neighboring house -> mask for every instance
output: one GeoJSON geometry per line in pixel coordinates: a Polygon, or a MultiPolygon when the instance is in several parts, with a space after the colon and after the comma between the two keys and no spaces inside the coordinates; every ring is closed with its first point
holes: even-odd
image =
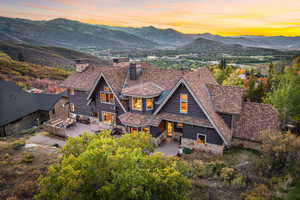
{"type": "Polygon", "coordinates": [[[17,86],[13,83],[5,81],[0,80],[0,137],[3,137],[12,135],[17,134],[24,130],[29,129],[42,123],[50,119],[58,119],[56,118],[64,119],[68,118],[69,112],[68,97],[67,99],[66,93],[58,94],[39,94],[29,93],[23,90],[17,86]]]}
{"type": "Polygon", "coordinates": [[[243,102],[243,89],[239,87],[221,86],[213,78],[208,68],[204,67],[194,70],[175,70],[155,68],[145,63],[137,65],[137,64],[126,64],[115,66],[100,66],[86,65],[84,69],[80,68],[63,82],[62,86],[68,89],[71,111],[79,116],[93,117],[104,123],[108,123],[115,127],[121,127],[129,132],[141,131],[148,132],[153,136],[153,141],[158,145],[165,137],[172,137],[186,147],[221,153],[225,146],[240,145],[258,149],[262,140],[262,131],[276,131],[278,127],[277,111],[271,105],[243,102]]]}

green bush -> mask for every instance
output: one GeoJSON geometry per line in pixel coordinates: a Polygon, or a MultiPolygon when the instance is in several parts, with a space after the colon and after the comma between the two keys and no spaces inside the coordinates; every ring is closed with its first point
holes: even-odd
{"type": "Polygon", "coordinates": [[[200,177],[211,177],[215,176],[215,177],[219,176],[222,169],[223,167],[224,169],[225,165],[223,161],[218,161],[204,162],[200,160],[195,160],[193,164],[194,166],[196,175],[200,177]]]}
{"type": "Polygon", "coordinates": [[[241,197],[241,199],[246,200],[271,200],[272,198],[272,193],[267,186],[263,184],[258,184],[260,185],[256,185],[252,190],[242,194],[241,197]]]}
{"type": "Polygon", "coordinates": [[[13,149],[17,150],[24,146],[25,146],[25,140],[23,139],[18,139],[13,142],[12,141],[12,145],[11,143],[13,149]]]}
{"type": "Polygon", "coordinates": [[[106,133],[97,135],[85,133],[82,137],[68,139],[66,145],[61,149],[62,155],[58,163],[54,164],[49,167],[47,175],[39,179],[40,192],[34,199],[70,199],[79,200],[100,199],[113,200],[118,199],[143,200],[141,199],[149,200],[153,199],[162,200],[169,199],[180,200],[184,200],[188,199],[188,195],[191,188],[191,182],[184,174],[187,168],[181,171],[182,166],[178,165],[179,160],[175,160],[171,157],[166,157],[158,153],[148,154],[149,146],[151,136],[147,134],[136,133],[135,135],[127,134],[119,138],[115,138],[106,133]]]}

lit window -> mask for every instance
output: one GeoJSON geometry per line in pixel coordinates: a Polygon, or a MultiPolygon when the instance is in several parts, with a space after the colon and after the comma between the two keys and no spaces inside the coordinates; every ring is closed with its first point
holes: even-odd
{"type": "Polygon", "coordinates": [[[71,112],[75,112],[75,107],[74,103],[70,103],[70,110],[71,112]]]}
{"type": "Polygon", "coordinates": [[[152,98],[148,98],[147,100],[146,98],[146,109],[149,110],[153,110],[153,99],[152,98]]]}
{"type": "Polygon", "coordinates": [[[197,143],[200,144],[205,144],[206,142],[206,136],[204,135],[198,134],[197,139],[197,143]]]}
{"type": "Polygon", "coordinates": [[[137,128],[135,128],[131,127],[130,129],[130,133],[136,133],[137,132],[137,128]]]}
{"type": "Polygon", "coordinates": [[[180,94],[180,113],[187,113],[188,107],[188,98],[187,94],[180,94]]]}
{"type": "Polygon", "coordinates": [[[110,91],[109,87],[104,87],[103,90],[106,91],[110,91]]]}
{"type": "Polygon", "coordinates": [[[113,116],[115,116],[111,113],[107,112],[102,112],[102,121],[105,123],[112,124],[113,120],[113,116]]]}
{"type": "Polygon", "coordinates": [[[146,127],[144,127],[143,129],[142,127],[142,132],[149,133],[150,133],[150,128],[146,127]]]}
{"type": "Polygon", "coordinates": [[[70,95],[74,95],[75,92],[74,89],[69,89],[69,93],[70,95]]]}
{"type": "Polygon", "coordinates": [[[114,95],[111,93],[104,93],[100,92],[100,99],[101,103],[105,103],[114,104],[114,95]]]}
{"type": "Polygon", "coordinates": [[[132,108],[135,110],[142,110],[142,99],[140,98],[134,98],[133,96],[132,101],[132,108]]]}
{"type": "Polygon", "coordinates": [[[183,128],[183,123],[176,123],[176,127],[181,128],[183,128]]]}

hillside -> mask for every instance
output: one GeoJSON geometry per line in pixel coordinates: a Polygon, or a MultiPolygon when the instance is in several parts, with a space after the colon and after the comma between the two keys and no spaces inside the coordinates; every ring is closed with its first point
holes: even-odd
{"type": "Polygon", "coordinates": [[[47,92],[56,92],[55,88],[58,87],[59,83],[72,73],[71,72],[63,69],[50,67],[46,67],[29,63],[16,61],[12,59],[6,54],[0,51],[0,80],[5,80],[9,81],[14,82],[18,85],[25,88],[30,88],[32,87],[44,90],[47,92]],[[50,85],[55,86],[54,91],[48,90],[50,85]]]}
{"type": "Polygon", "coordinates": [[[177,46],[181,46],[187,44],[193,40],[194,39],[196,39],[196,36],[181,33],[173,29],[161,29],[151,26],[138,28],[130,27],[129,28],[125,27],[121,27],[101,26],[104,27],[109,28],[113,30],[118,30],[126,32],[151,41],[162,45],[177,46]]]}
{"type": "Polygon", "coordinates": [[[20,53],[24,59],[22,60],[27,62],[45,66],[65,68],[66,69],[71,69],[75,65],[74,59],[81,58],[87,58],[91,63],[98,64],[108,64],[108,61],[105,61],[98,58],[89,54],[84,53],[72,50],[59,47],[36,46],[24,44],[19,44],[4,42],[0,42],[0,50],[8,55],[15,60],[19,60],[20,53]]]}
{"type": "Polygon", "coordinates": [[[37,21],[0,17],[0,38],[19,41],[26,44],[39,43],[49,46],[57,46],[76,49],[88,48],[111,49],[125,49],[148,48],[153,48],[156,44],[147,40],[128,33],[116,30],[112,30],[93,25],[81,23],[81,22],[64,19],[56,19],[48,21],[37,21]]]}
{"type": "Polygon", "coordinates": [[[272,55],[278,53],[278,54],[282,54],[283,53],[276,50],[263,48],[247,47],[237,44],[227,44],[213,40],[206,39],[201,37],[200,37],[188,44],[178,49],[181,50],[191,52],[199,53],[204,55],[213,54],[220,54],[241,55],[272,55]]]}

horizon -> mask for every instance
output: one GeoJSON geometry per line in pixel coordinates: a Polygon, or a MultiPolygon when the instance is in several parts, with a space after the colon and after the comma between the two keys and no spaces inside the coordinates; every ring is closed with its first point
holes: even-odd
{"type": "Polygon", "coordinates": [[[195,0],[155,0],[151,1],[123,0],[86,0],[84,4],[78,0],[0,0],[1,5],[0,10],[2,16],[13,18],[18,18],[34,20],[49,20],[57,18],[64,18],[90,24],[125,27],[142,27],[153,26],[160,29],[173,29],[181,33],[190,34],[209,33],[222,36],[289,36],[293,37],[300,36],[300,1],[296,0],[288,0],[283,2],[278,0],[195,0]]]}

